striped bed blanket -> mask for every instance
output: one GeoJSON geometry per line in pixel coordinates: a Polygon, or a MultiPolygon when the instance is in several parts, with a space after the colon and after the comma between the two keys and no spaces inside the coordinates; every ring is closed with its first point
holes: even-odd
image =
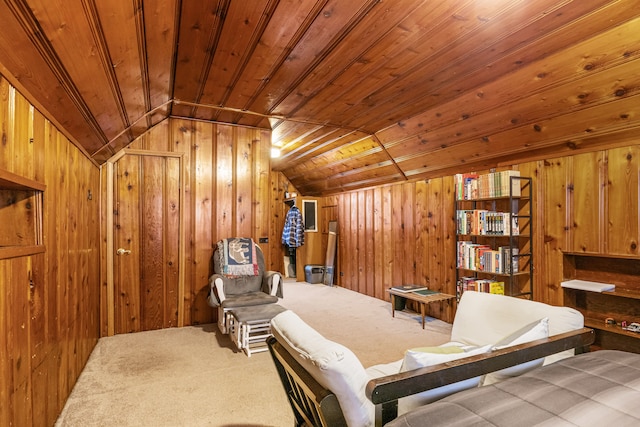
{"type": "Polygon", "coordinates": [[[221,240],[217,243],[218,249],[218,254],[220,258],[220,264],[222,267],[222,274],[228,277],[249,276],[258,276],[259,270],[256,252],[256,246],[254,242],[251,238],[230,238],[221,240]]]}

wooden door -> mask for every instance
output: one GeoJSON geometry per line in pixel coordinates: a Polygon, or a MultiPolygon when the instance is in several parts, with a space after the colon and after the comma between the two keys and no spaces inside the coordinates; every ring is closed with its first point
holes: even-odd
{"type": "Polygon", "coordinates": [[[180,326],[182,293],[181,260],[181,158],[177,156],[130,152],[113,163],[113,237],[111,247],[113,263],[113,311],[111,331],[116,334],[152,330],[180,326]]]}

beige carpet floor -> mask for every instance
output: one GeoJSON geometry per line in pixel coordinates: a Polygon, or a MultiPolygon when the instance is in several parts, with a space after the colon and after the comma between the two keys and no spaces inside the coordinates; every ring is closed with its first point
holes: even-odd
{"type": "MultiPolygon", "coordinates": [[[[113,336],[100,339],[56,423],[57,427],[126,426],[293,426],[293,416],[268,352],[253,354],[250,358],[237,350],[228,336],[220,333],[215,324],[113,336]]],[[[281,305],[292,310],[326,337],[349,347],[366,367],[379,363],[391,362],[402,358],[405,349],[418,346],[436,345],[447,341],[450,331],[450,324],[428,317],[426,329],[421,328],[419,315],[407,311],[399,312],[392,319],[390,303],[341,288],[286,281],[281,305]]]]}

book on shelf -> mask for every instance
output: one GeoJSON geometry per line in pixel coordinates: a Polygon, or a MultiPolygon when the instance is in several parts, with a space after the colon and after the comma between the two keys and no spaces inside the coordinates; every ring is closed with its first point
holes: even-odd
{"type": "Polygon", "coordinates": [[[504,286],[504,282],[493,282],[490,284],[490,288],[489,292],[492,294],[504,295],[505,293],[504,286]]]}
{"type": "Polygon", "coordinates": [[[490,271],[497,274],[501,274],[503,273],[502,268],[503,263],[502,259],[502,254],[500,251],[496,250],[491,252],[492,257],[491,258],[492,262],[490,271]]]}
{"type": "Polygon", "coordinates": [[[459,200],[470,199],[474,198],[473,195],[477,198],[478,186],[478,174],[471,172],[473,173],[456,174],[454,177],[455,181],[456,193],[456,198],[459,200]]]}
{"type": "Polygon", "coordinates": [[[392,289],[399,292],[405,293],[419,291],[427,290],[429,289],[425,286],[413,284],[409,284],[405,285],[401,285],[393,286],[390,288],[392,289]]]}
{"type": "Polygon", "coordinates": [[[520,234],[519,224],[518,222],[518,218],[517,216],[513,216],[511,217],[510,226],[510,234],[515,236],[520,234]]]}
{"type": "Polygon", "coordinates": [[[510,196],[510,183],[511,185],[511,195],[515,197],[520,197],[521,195],[520,184],[519,180],[511,180],[510,177],[519,177],[521,172],[514,170],[505,170],[507,171],[498,172],[499,176],[500,186],[499,192],[501,196],[510,196]]]}
{"type": "Polygon", "coordinates": [[[503,263],[502,270],[505,274],[510,274],[519,272],[519,257],[518,259],[519,249],[516,247],[511,248],[508,246],[503,246],[499,248],[502,254],[503,263]]]}
{"type": "Polygon", "coordinates": [[[458,241],[458,248],[457,267],[474,270],[480,270],[480,266],[483,262],[483,253],[488,250],[491,250],[491,247],[487,245],[479,244],[467,241],[458,241]]]}
{"type": "Polygon", "coordinates": [[[482,209],[476,209],[472,210],[456,210],[456,220],[457,234],[462,235],[494,235],[498,236],[519,235],[518,219],[517,216],[513,216],[508,212],[504,212],[490,211],[482,209]]]}
{"type": "Polygon", "coordinates": [[[457,268],[500,274],[513,274],[519,272],[519,251],[518,247],[501,246],[495,249],[488,245],[481,244],[470,241],[457,241],[457,257],[456,264],[457,268]]]}
{"type": "Polygon", "coordinates": [[[505,283],[502,281],[498,281],[491,279],[481,279],[474,277],[460,277],[457,283],[457,294],[460,295],[466,291],[472,291],[504,295],[505,293],[505,283]]]}
{"type": "Polygon", "coordinates": [[[474,243],[470,241],[457,241],[458,250],[457,255],[457,268],[501,274],[505,271],[503,265],[505,256],[503,251],[499,249],[494,249],[489,245],[474,243]]]}
{"type": "Polygon", "coordinates": [[[482,175],[474,173],[455,174],[454,178],[456,197],[457,200],[470,200],[482,198],[509,197],[510,195],[514,197],[521,197],[520,183],[518,179],[512,181],[510,177],[520,177],[520,171],[516,170],[506,170],[482,175]]]}

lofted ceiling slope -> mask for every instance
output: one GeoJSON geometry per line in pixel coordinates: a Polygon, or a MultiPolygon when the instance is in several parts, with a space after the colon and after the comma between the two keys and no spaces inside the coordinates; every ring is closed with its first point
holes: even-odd
{"type": "Polygon", "coordinates": [[[38,103],[98,165],[150,128],[171,116],[273,129],[273,144],[281,149],[282,156],[272,161],[272,168],[282,172],[303,195],[321,195],[394,182],[427,178],[595,149],[607,145],[640,142],[640,0],[442,0],[5,0],[0,5],[0,71],[38,103]]]}

